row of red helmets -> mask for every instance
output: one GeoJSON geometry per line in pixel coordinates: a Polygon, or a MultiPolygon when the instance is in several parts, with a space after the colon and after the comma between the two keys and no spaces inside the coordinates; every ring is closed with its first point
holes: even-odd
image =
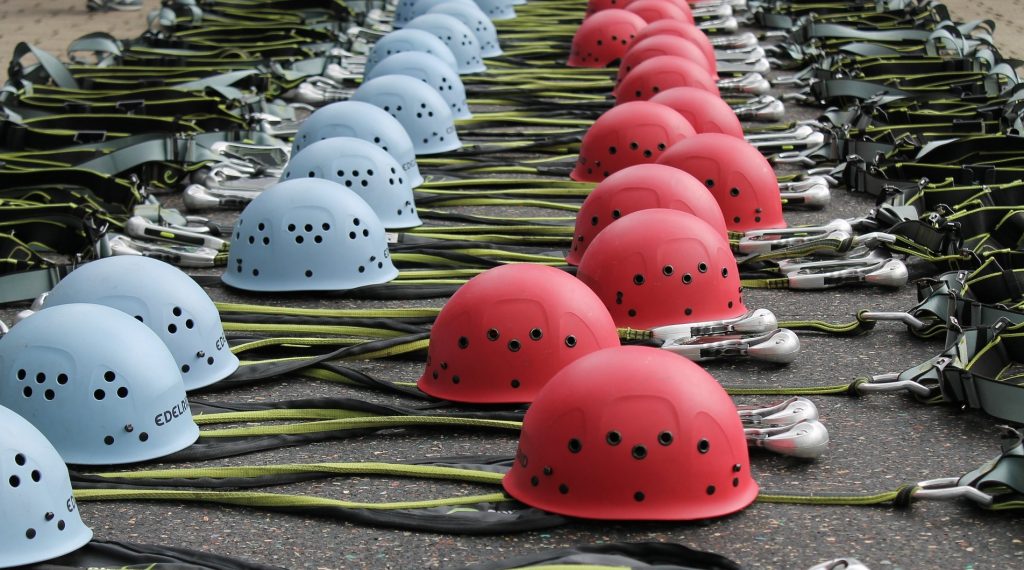
{"type": "Polygon", "coordinates": [[[524,419],[516,460],[502,484],[513,497],[546,511],[586,518],[622,520],[692,520],[726,515],[747,507],[759,491],[752,477],[744,432],[733,401],[705,369],[675,354],[649,347],[620,346],[619,328],[644,330],[683,323],[712,322],[746,315],[737,265],[728,244],[729,230],[784,227],[775,172],[757,150],[745,142],[737,115],[718,95],[713,45],[694,24],[688,5],[681,0],[590,1],[588,13],[573,42],[569,65],[600,68],[619,60],[618,105],[597,120],[584,138],[573,179],[599,182],[580,209],[567,262],[578,267],[576,275],[550,267],[519,263],[491,269],[468,281],[446,304],[433,325],[426,366],[417,386],[435,398],[472,403],[532,403],[524,419]]]}

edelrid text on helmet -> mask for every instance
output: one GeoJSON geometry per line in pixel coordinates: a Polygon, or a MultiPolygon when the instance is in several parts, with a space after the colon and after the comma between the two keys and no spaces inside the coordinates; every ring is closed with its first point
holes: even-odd
{"type": "Polygon", "coordinates": [[[422,184],[423,180],[416,161],[416,152],[412,141],[400,122],[383,109],[369,103],[358,101],[344,101],[330,104],[318,109],[302,123],[294,139],[291,156],[295,156],[307,146],[315,142],[333,137],[354,137],[374,143],[390,154],[400,163],[410,186],[414,188],[422,184]]]}
{"type": "Polygon", "coordinates": [[[653,163],[669,147],[696,132],[680,114],[665,106],[644,101],[638,101],[616,106],[602,114],[593,124],[583,137],[576,166],[569,176],[575,181],[599,181],[626,167],[644,163],[653,163]]]}
{"type": "Polygon", "coordinates": [[[449,47],[434,34],[422,29],[403,29],[390,32],[376,42],[367,56],[363,74],[371,73],[373,67],[388,56],[408,51],[418,51],[428,53],[437,57],[446,63],[454,70],[458,71],[459,65],[455,55],[449,47]]]}
{"type": "Polygon", "coordinates": [[[614,63],[624,55],[637,33],[647,24],[640,16],[624,10],[610,9],[601,11],[583,21],[574,35],[567,65],[573,67],[602,68],[614,63]]]}
{"type": "Polygon", "coordinates": [[[718,382],[701,367],[674,354],[647,347],[624,347],[599,350],[564,366],[539,393],[525,415],[515,462],[503,480],[503,487],[514,499],[548,512],[582,518],[608,520],[694,520],[725,516],[747,507],[756,497],[759,487],[752,477],[744,430],[735,405],[718,382]]]}
{"type": "Polygon", "coordinates": [[[426,13],[440,13],[452,16],[460,20],[475,33],[481,48],[481,54],[484,58],[500,56],[503,52],[500,45],[495,26],[489,17],[474,3],[469,0],[446,0],[430,8],[426,13]]]}
{"type": "Polygon", "coordinates": [[[457,18],[443,13],[428,13],[417,17],[407,23],[406,29],[420,29],[433,34],[443,41],[456,57],[457,69],[460,74],[470,74],[483,72],[487,69],[483,59],[480,45],[473,30],[457,18]]]}
{"type": "Polygon", "coordinates": [[[199,431],[191,416],[179,367],[161,339],[144,324],[119,310],[103,305],[72,303],[44,309],[19,322],[0,342],[0,402],[32,423],[48,438],[68,464],[107,465],[139,462],[163,457],[191,445],[198,437],[199,431]]]}
{"type": "Polygon", "coordinates": [[[175,358],[187,391],[211,385],[227,377],[238,368],[238,360],[226,342],[218,310],[204,290],[189,276],[175,267],[163,262],[143,256],[113,256],[88,263],[76,269],[57,285],[45,298],[44,308],[71,303],[93,303],[115,308],[143,323],[159,336],[175,358]]]}
{"type": "Polygon", "coordinates": [[[78,549],[90,541],[93,532],[82,522],[74,497],[67,469],[59,454],[41,432],[26,420],[7,408],[0,406],[0,479],[3,483],[0,487],[0,569],[50,560],[78,549]]]}
{"type": "Polygon", "coordinates": [[[670,209],[646,209],[627,215],[609,225],[593,239],[579,263],[577,276],[592,289],[606,306],[619,327],[646,329],[673,324],[723,320],[745,314],[747,310],[742,300],[739,272],[727,240],[708,223],[691,214],[670,209]]]}
{"type": "Polygon", "coordinates": [[[281,176],[282,180],[309,178],[322,178],[342,185],[354,192],[371,207],[385,228],[392,229],[414,227],[422,223],[417,214],[412,191],[399,164],[392,156],[372,143],[360,139],[345,137],[336,137],[314,143],[292,157],[281,176]]]}
{"type": "Polygon", "coordinates": [[[434,56],[423,52],[404,52],[387,57],[364,77],[368,80],[384,75],[405,75],[419,79],[434,88],[447,103],[455,119],[472,118],[466,98],[466,93],[464,85],[459,75],[443,62],[434,56]]]}
{"type": "Polygon", "coordinates": [[[606,308],[583,283],[561,270],[541,265],[513,264],[491,269],[473,278],[460,288],[445,305],[432,328],[426,367],[417,384],[421,390],[435,397],[456,401],[476,403],[509,403],[530,402],[551,376],[567,363],[596,350],[619,345],[618,334],[606,308]]]}
{"type": "Polygon", "coordinates": [[[616,103],[619,104],[632,101],[647,101],[659,93],[672,88],[684,86],[702,88],[717,96],[719,92],[716,81],[698,64],[686,58],[671,55],[655,56],[639,64],[626,75],[615,91],[616,103]]]}
{"type": "Polygon", "coordinates": [[[703,133],[689,138],[692,142],[681,141],[672,146],[659,158],[657,162],[684,170],[703,182],[719,203],[727,225],[732,231],[744,231],[756,229],[773,229],[787,227],[783,217],[778,180],[772,167],[759,151],[743,139],[719,133],[703,133]]]}
{"type": "Polygon", "coordinates": [[[399,274],[390,260],[384,227],[370,206],[353,191],[338,183],[318,178],[301,178],[275,184],[263,192],[244,209],[235,225],[228,263],[222,279],[229,286],[251,291],[335,291],[388,282],[399,274]]]}
{"type": "Polygon", "coordinates": [[[589,245],[599,233],[619,218],[638,211],[655,208],[675,209],[692,214],[705,221],[723,238],[728,239],[728,233],[718,204],[703,184],[692,176],[678,169],[658,164],[639,164],[616,172],[598,184],[588,196],[579,210],[576,220],[572,245],[566,257],[568,263],[578,265],[589,245]]]}
{"type": "Polygon", "coordinates": [[[704,32],[695,26],[678,20],[665,19],[650,23],[638,32],[635,41],[637,43],[654,36],[661,35],[670,35],[687,39],[696,44],[704,54],[712,70],[716,70],[717,62],[713,44],[704,32]]]}
{"type": "Polygon", "coordinates": [[[430,86],[415,78],[402,75],[385,75],[363,82],[352,96],[353,100],[366,102],[378,106],[398,120],[409,135],[414,145],[417,155],[442,153],[461,147],[451,111],[443,98],[430,86]]]}
{"type": "Polygon", "coordinates": [[[743,140],[744,135],[742,126],[735,112],[723,99],[704,89],[693,87],[677,87],[660,92],[649,100],[667,106],[684,115],[698,133],[721,133],[743,140]]]}

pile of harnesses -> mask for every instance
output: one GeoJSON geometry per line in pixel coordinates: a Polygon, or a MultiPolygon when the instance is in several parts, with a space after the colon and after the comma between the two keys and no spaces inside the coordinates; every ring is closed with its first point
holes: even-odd
{"type": "MultiPolygon", "coordinates": [[[[1024,202],[1016,61],[1003,59],[993,43],[994,22],[954,22],[942,4],[923,0],[832,2],[703,0],[571,1],[401,0],[398,5],[330,0],[171,1],[148,17],[146,32],[130,40],[94,33],[72,41],[63,60],[22,42],[16,48],[0,100],[0,303],[33,304],[0,339],[0,437],[12,456],[0,458],[3,489],[0,568],[59,558],[68,567],[161,560],[225,568],[246,562],[206,559],[181,551],[96,542],[77,514],[76,500],[152,500],[240,505],[427,532],[494,533],[549,528],[572,519],[697,521],[735,513],[754,502],[907,506],[920,499],[964,497],[989,510],[1024,506],[1023,432],[1005,426],[999,457],[961,476],[913,483],[880,493],[771,493],[758,489],[748,448],[812,461],[827,450],[829,435],[809,397],[907,390],[921,402],[977,409],[1006,423],[1024,424],[1024,383],[1015,369],[1024,332],[1024,202]],[[799,334],[864,335],[880,321],[902,321],[917,338],[946,337],[943,352],[910,370],[824,386],[724,387],[696,362],[746,358],[783,366],[799,358],[799,334]],[[195,462],[329,440],[418,429],[471,430],[519,435],[516,456],[145,469],[144,461],[195,462]],[[860,311],[851,322],[779,321],[770,309],[745,306],[743,289],[901,288],[914,280],[920,303],[904,312],[860,311]],[[489,493],[394,503],[366,503],[268,491],[273,486],[343,476],[407,477],[473,483],[489,493]],[[210,401],[203,393],[275,379],[327,381],[397,396],[402,406],[328,396],[254,404],[210,401]],[[787,222],[787,211],[827,208],[833,190],[868,194],[876,204],[861,216],[808,227],[787,222]],[[371,300],[376,308],[307,308],[259,304],[259,296],[287,294],[334,301],[371,300]],[[377,377],[354,363],[399,358],[424,363],[416,382],[377,377]],[[254,302],[214,304],[204,288],[226,287],[254,302]],[[780,122],[793,104],[816,108],[810,121],[780,122]],[[786,395],[783,401],[737,406],[729,396],[786,395]]],[[[732,568],[731,560],[670,545],[584,546],[498,564],[674,564],[678,567],[732,568]]]]}

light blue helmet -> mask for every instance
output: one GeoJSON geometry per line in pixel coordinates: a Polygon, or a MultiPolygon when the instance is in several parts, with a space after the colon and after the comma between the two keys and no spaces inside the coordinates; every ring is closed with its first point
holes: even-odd
{"type": "Polygon", "coordinates": [[[472,0],[401,0],[396,7],[392,23],[393,27],[397,29],[404,27],[408,22],[416,17],[427,13],[432,7],[444,2],[448,2],[452,1],[476,5],[472,0]]]}
{"type": "Polygon", "coordinates": [[[484,11],[492,21],[508,20],[516,18],[516,13],[513,5],[515,2],[508,0],[474,0],[477,5],[484,11]]]}
{"type": "Polygon", "coordinates": [[[45,297],[43,308],[72,303],[94,303],[118,309],[146,325],[164,342],[176,362],[187,391],[211,385],[227,377],[237,369],[240,362],[227,345],[218,310],[207,294],[191,277],[172,265],[145,256],[113,256],[88,263],[74,270],[45,297]]]}
{"type": "Polygon", "coordinates": [[[302,123],[294,139],[291,156],[295,156],[307,146],[315,142],[338,136],[358,138],[374,143],[393,156],[401,165],[410,186],[414,188],[422,184],[423,180],[416,161],[416,151],[412,141],[400,122],[384,110],[369,103],[357,101],[343,101],[330,104],[318,109],[302,123]]]}
{"type": "Polygon", "coordinates": [[[160,338],[146,326],[121,311],[103,305],[73,303],[43,309],[22,320],[0,339],[0,404],[19,414],[38,428],[50,441],[67,463],[90,465],[109,465],[139,462],[163,457],[191,445],[198,437],[200,431],[192,419],[181,376],[174,359],[160,338]]]}
{"type": "Polygon", "coordinates": [[[367,81],[361,84],[352,95],[353,100],[366,102],[380,107],[398,120],[412,139],[417,155],[435,154],[449,151],[462,147],[454,124],[452,114],[442,96],[430,86],[415,78],[403,75],[383,75],[367,81]]]}
{"type": "Polygon", "coordinates": [[[0,568],[20,566],[49,560],[69,553],[83,546],[91,540],[92,532],[82,521],[73,495],[68,471],[59,454],[41,432],[21,416],[0,405],[0,568]]]}
{"type": "Polygon", "coordinates": [[[412,191],[398,162],[389,154],[372,143],[360,139],[345,137],[335,137],[314,143],[296,155],[292,156],[282,175],[281,180],[309,178],[322,178],[341,184],[353,191],[370,206],[387,229],[397,229],[418,226],[422,223],[417,214],[412,191]]]}
{"type": "Polygon", "coordinates": [[[369,205],[351,190],[335,182],[318,178],[301,178],[278,183],[265,190],[244,209],[236,223],[227,267],[222,278],[227,285],[243,290],[280,292],[285,291],[344,290],[387,282],[395,278],[398,272],[391,262],[384,227],[369,205]]]}
{"type": "Polygon", "coordinates": [[[376,42],[367,57],[364,67],[364,75],[372,71],[373,67],[388,56],[409,51],[416,51],[429,53],[437,57],[446,63],[454,70],[459,71],[459,66],[456,56],[446,43],[431,32],[420,29],[403,29],[390,32],[376,42]]]}
{"type": "Polygon", "coordinates": [[[481,47],[473,31],[459,20],[447,14],[435,13],[429,13],[417,17],[406,24],[406,30],[419,29],[434,34],[446,44],[455,56],[457,63],[457,69],[460,74],[470,74],[483,72],[487,69],[482,57],[481,47]]]}
{"type": "Polygon", "coordinates": [[[365,79],[369,80],[382,75],[406,75],[419,79],[434,88],[445,99],[455,119],[459,119],[472,117],[466,98],[466,93],[464,85],[458,74],[440,60],[434,56],[423,52],[402,52],[388,57],[377,65],[371,72],[365,75],[365,79]]]}
{"type": "Polygon", "coordinates": [[[459,20],[473,31],[481,48],[481,55],[485,58],[498,56],[503,53],[498,39],[496,28],[488,16],[472,0],[443,0],[429,9],[426,13],[439,13],[449,15],[459,20]]]}

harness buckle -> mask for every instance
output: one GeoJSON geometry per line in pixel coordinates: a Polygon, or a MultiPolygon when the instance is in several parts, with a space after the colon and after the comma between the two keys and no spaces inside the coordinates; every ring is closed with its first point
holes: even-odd
{"type": "Polygon", "coordinates": [[[829,436],[827,428],[820,422],[816,420],[800,422],[790,425],[762,428],[745,428],[744,432],[749,446],[760,447],[776,453],[802,459],[812,460],[818,458],[828,450],[829,436]]]}
{"type": "Polygon", "coordinates": [[[804,397],[794,396],[778,403],[766,407],[744,406],[737,406],[738,412],[744,427],[769,427],[790,426],[801,422],[818,420],[819,416],[818,410],[812,402],[804,397]]]}
{"type": "Polygon", "coordinates": [[[76,132],[73,141],[77,144],[91,144],[105,142],[107,135],[107,131],[93,130],[82,130],[76,132]]]}
{"type": "Polygon", "coordinates": [[[822,289],[854,284],[867,284],[888,287],[901,287],[907,284],[908,278],[908,269],[902,261],[895,259],[891,259],[863,267],[842,269],[833,271],[822,271],[823,268],[802,268],[795,273],[787,274],[790,288],[806,290],[811,289],[822,289]]]}
{"type": "Polygon", "coordinates": [[[778,328],[777,319],[771,311],[766,309],[756,309],[738,317],[716,321],[670,325],[652,328],[651,332],[654,339],[668,343],[677,340],[699,337],[716,336],[740,334],[760,334],[774,330],[778,328]]]}
{"type": "Polygon", "coordinates": [[[871,376],[869,382],[859,384],[856,389],[859,393],[863,394],[877,392],[888,392],[907,391],[923,398],[931,397],[933,390],[913,380],[899,380],[900,373],[889,373],[871,376]]]}
{"type": "Polygon", "coordinates": [[[210,150],[225,157],[231,161],[240,161],[247,165],[254,166],[261,169],[272,170],[282,170],[289,160],[290,151],[284,146],[255,144],[238,142],[219,141],[212,144],[210,150]]]}
{"type": "Polygon", "coordinates": [[[756,360],[781,364],[786,364],[795,360],[800,347],[800,341],[796,334],[787,329],[778,329],[764,334],[724,336],[711,336],[669,339],[660,347],[695,361],[701,361],[727,357],[749,357],[756,360]]]}
{"type": "Polygon", "coordinates": [[[913,330],[923,330],[929,326],[911,313],[903,312],[862,311],[857,317],[865,320],[901,322],[913,330]]]}
{"type": "Polygon", "coordinates": [[[761,95],[766,94],[771,88],[770,83],[759,73],[755,72],[751,72],[737,78],[732,78],[722,79],[718,81],[718,87],[722,90],[728,92],[734,92],[747,93],[761,95]]]}
{"type": "Polygon", "coordinates": [[[940,478],[923,481],[917,484],[912,496],[917,499],[934,500],[945,500],[966,498],[982,506],[991,506],[994,498],[974,487],[959,484],[959,478],[952,477],[950,478],[940,478]]]}

